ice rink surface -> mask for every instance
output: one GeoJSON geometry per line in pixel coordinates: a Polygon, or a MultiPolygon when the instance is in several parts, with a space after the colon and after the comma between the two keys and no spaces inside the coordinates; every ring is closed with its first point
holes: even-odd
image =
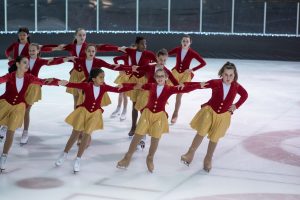
{"type": "MultiPolygon", "coordinates": [[[[189,123],[200,108],[200,105],[209,99],[212,90],[197,90],[183,96],[182,105],[178,121],[175,125],[170,126],[170,133],[163,136],[154,159],[155,168],[153,175],[147,171],[146,160],[150,139],[146,139],[146,148],[135,153],[131,163],[127,170],[116,169],[116,162],[121,159],[128,148],[130,141],[127,135],[131,125],[131,101],[128,106],[127,119],[122,122],[117,118],[111,120],[110,116],[116,107],[118,94],[110,93],[112,104],[104,108],[104,130],[93,133],[91,146],[84,153],[81,164],[81,171],[75,175],[71,172],[73,163],[77,150],[77,146],[73,147],[65,164],[58,168],[53,164],[63,150],[72,128],[63,121],[73,108],[73,97],[65,91],[65,87],[54,87],[42,86],[43,99],[34,105],[31,111],[30,137],[27,145],[20,147],[19,143],[22,129],[18,129],[15,134],[15,139],[8,158],[5,172],[0,175],[0,200],[7,200],[19,199],[24,200],[100,200],[104,199],[129,200],[158,199],[167,200],[300,200],[300,62],[267,61],[255,60],[229,60],[237,65],[239,76],[239,83],[245,87],[249,95],[248,100],[233,114],[230,128],[224,138],[220,140],[213,159],[213,168],[209,174],[202,170],[202,163],[207,149],[208,139],[204,140],[197,152],[193,163],[188,167],[180,163],[180,156],[186,152],[196,132],[190,128],[189,123]]],[[[206,59],[207,65],[195,73],[194,81],[203,81],[218,78],[217,73],[220,68],[228,59],[206,59]]],[[[43,67],[39,76],[43,78],[54,77],[68,80],[71,64],[43,67]]],[[[112,84],[118,73],[106,70],[106,84],[112,84]]],[[[171,96],[166,111],[171,115],[174,108],[175,96],[171,96]]],[[[0,74],[4,75],[7,71],[7,60],[0,60],[0,74]]],[[[175,58],[169,58],[167,65],[171,69],[175,63],[175,58]]],[[[4,92],[5,84],[0,85],[0,94],[4,92]]],[[[112,57],[103,57],[107,62],[112,62],[112,57]]],[[[0,146],[2,152],[3,142],[0,146]]]]}

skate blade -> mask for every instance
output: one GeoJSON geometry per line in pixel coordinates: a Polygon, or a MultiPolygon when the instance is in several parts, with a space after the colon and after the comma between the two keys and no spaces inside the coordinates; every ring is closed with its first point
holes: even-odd
{"type": "Polygon", "coordinates": [[[127,168],[127,166],[123,166],[117,165],[116,168],[126,170],[127,168]]]}
{"type": "Polygon", "coordinates": [[[188,167],[189,167],[190,163],[182,159],[181,158],[181,162],[188,167]]]}

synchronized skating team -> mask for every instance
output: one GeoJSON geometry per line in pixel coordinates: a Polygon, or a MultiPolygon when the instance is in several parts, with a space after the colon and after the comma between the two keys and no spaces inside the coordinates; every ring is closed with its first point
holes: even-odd
{"type": "Polygon", "coordinates": [[[48,44],[42,45],[31,42],[28,28],[23,27],[18,30],[18,41],[9,46],[5,53],[8,59],[9,72],[0,77],[0,83],[6,83],[6,88],[0,99],[0,118],[1,132],[0,139],[4,142],[3,151],[0,158],[0,166],[1,172],[6,169],[7,157],[13,142],[15,129],[24,127],[20,143],[25,146],[29,137],[30,111],[35,102],[42,99],[41,85],[58,86],[65,86],[67,92],[74,96],[74,110],[64,121],[74,128],[62,153],[55,162],[55,166],[61,166],[67,158],[68,153],[74,144],[78,144],[78,152],[73,167],[74,173],[80,171],[80,162],[85,149],[90,145],[92,133],[96,130],[103,129],[102,108],[112,103],[107,92],[114,92],[119,93],[117,109],[111,114],[112,118],[119,117],[122,122],[126,117],[128,96],[133,103],[132,110],[132,125],[128,134],[132,139],[128,150],[121,160],[117,162],[117,168],[127,168],[135,151],[139,145],[144,148],[144,140],[147,134],[151,137],[150,147],[146,160],[147,168],[152,173],[154,169],[154,157],[162,134],[169,132],[168,116],[165,110],[165,106],[170,96],[176,93],[176,100],[174,112],[170,120],[170,124],[176,124],[183,94],[198,89],[212,89],[212,96],[207,103],[203,104],[190,123],[191,128],[196,130],[196,134],[187,152],[181,156],[181,161],[188,166],[192,162],[195,152],[206,135],[209,140],[207,152],[203,162],[203,169],[208,172],[212,169],[212,158],[219,139],[223,137],[230,125],[231,116],[246,100],[248,96],[247,92],[238,82],[238,73],[236,67],[233,63],[227,62],[221,67],[218,73],[218,78],[204,82],[192,82],[195,71],[205,66],[206,62],[198,53],[191,48],[192,38],[188,35],[183,35],[180,46],[169,51],[161,49],[154,53],[146,49],[146,38],[137,36],[135,43],[129,47],[120,47],[108,44],[91,44],[86,41],[86,32],[83,28],[76,29],[74,42],[67,44],[48,44]],[[39,79],[39,70],[44,66],[60,64],[64,62],[73,62],[73,67],[71,71],[69,81],[53,78],[39,79]],[[119,75],[114,82],[119,86],[115,87],[105,84],[105,74],[101,67],[119,71],[119,75]],[[96,57],[96,53],[105,51],[120,52],[124,54],[114,58],[114,64],[110,64],[96,57]],[[70,52],[70,57],[57,57],[50,59],[44,59],[40,57],[40,52],[50,52],[52,51],[66,51],[70,52]],[[171,71],[165,65],[169,55],[176,55],[176,65],[171,71]],[[197,61],[198,65],[194,67],[190,67],[193,60],[197,61]],[[237,93],[240,97],[236,102],[235,98],[237,93]],[[138,120],[138,112],[142,114],[138,120]]]}

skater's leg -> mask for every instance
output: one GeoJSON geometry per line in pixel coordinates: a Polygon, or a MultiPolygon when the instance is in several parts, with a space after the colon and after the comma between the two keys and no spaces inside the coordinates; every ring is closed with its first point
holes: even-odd
{"type": "Polygon", "coordinates": [[[172,117],[171,122],[172,124],[176,123],[178,117],[178,113],[180,108],[182,96],[184,94],[177,94],[176,97],[175,109],[173,114],[172,117]]]}
{"type": "Polygon", "coordinates": [[[118,162],[117,167],[123,168],[127,168],[130,162],[131,158],[133,154],[136,150],[136,148],[140,141],[143,137],[142,135],[134,134],[134,136],[130,144],[128,151],[125,155],[123,159],[118,162]]]}
{"type": "Polygon", "coordinates": [[[189,165],[192,161],[194,157],[195,152],[198,148],[202,141],[204,137],[199,135],[200,134],[196,134],[190,147],[187,153],[181,156],[181,160],[187,165],[189,165]]]}
{"type": "Polygon", "coordinates": [[[65,147],[64,152],[66,153],[70,152],[69,151],[77,140],[78,140],[78,138],[81,132],[79,131],[77,131],[73,129],[72,133],[65,147]]]}
{"type": "Polygon", "coordinates": [[[128,99],[125,93],[121,93],[123,100],[123,108],[120,118],[121,121],[125,120],[126,118],[127,109],[128,99]]]}
{"type": "Polygon", "coordinates": [[[84,152],[84,151],[86,148],[88,144],[91,139],[91,135],[84,133],[83,132],[82,140],[78,150],[77,157],[81,158],[81,157],[84,152]]]}
{"type": "Polygon", "coordinates": [[[159,143],[159,139],[157,138],[152,137],[151,140],[151,144],[150,146],[148,155],[146,161],[147,167],[149,171],[150,172],[152,173],[154,169],[154,166],[153,161],[154,155],[157,149],[159,143]]]}
{"type": "Polygon", "coordinates": [[[13,131],[7,130],[5,144],[4,142],[3,150],[3,154],[8,154],[9,151],[12,145],[15,131],[13,131]]]}
{"type": "Polygon", "coordinates": [[[217,142],[214,142],[210,141],[208,147],[206,155],[204,161],[203,165],[203,169],[208,172],[211,170],[212,166],[212,158],[217,145],[217,142]]]}
{"type": "Polygon", "coordinates": [[[122,103],[122,94],[119,94],[118,99],[118,104],[116,110],[111,114],[111,118],[114,118],[118,116],[119,114],[120,116],[120,112],[122,103]]]}
{"type": "Polygon", "coordinates": [[[28,132],[30,121],[30,113],[32,105],[28,105],[25,112],[24,119],[24,128],[21,138],[21,142],[20,140],[21,145],[24,144],[26,144],[28,141],[29,137],[28,132]]]}
{"type": "Polygon", "coordinates": [[[133,136],[136,128],[136,125],[138,116],[138,112],[135,108],[135,104],[137,103],[133,102],[132,111],[132,124],[130,132],[128,134],[129,136],[133,136]]]}

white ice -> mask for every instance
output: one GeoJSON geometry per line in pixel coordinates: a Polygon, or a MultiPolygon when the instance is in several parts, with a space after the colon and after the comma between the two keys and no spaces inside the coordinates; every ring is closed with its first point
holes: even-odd
{"type": "MultiPolygon", "coordinates": [[[[146,148],[135,153],[132,161],[127,170],[116,169],[116,162],[121,159],[128,148],[130,141],[127,135],[131,125],[131,101],[128,106],[127,119],[122,122],[117,118],[111,120],[110,115],[116,107],[118,94],[110,93],[112,104],[104,109],[104,129],[93,133],[91,146],[85,151],[82,160],[80,173],[73,175],[72,166],[77,150],[77,145],[73,147],[65,164],[58,168],[54,166],[54,162],[63,150],[72,128],[64,122],[65,117],[73,110],[73,99],[71,95],[65,92],[65,87],[53,87],[43,86],[43,95],[42,100],[34,105],[31,111],[30,137],[27,145],[20,147],[19,143],[22,129],[18,129],[15,134],[15,139],[8,158],[5,172],[0,175],[0,200],[22,199],[38,200],[121,199],[160,199],[164,200],[183,199],[253,199],[250,194],[257,195],[262,199],[300,199],[300,62],[263,61],[259,60],[229,60],[238,66],[239,81],[247,90],[249,94],[248,100],[236,111],[232,117],[231,125],[225,137],[220,140],[213,159],[213,170],[208,174],[202,170],[202,162],[206,152],[208,140],[204,140],[197,152],[193,163],[188,167],[180,163],[180,156],[186,152],[196,132],[190,128],[189,123],[199,109],[201,104],[206,102],[212,94],[210,90],[197,90],[183,96],[178,123],[170,127],[170,133],[163,136],[154,159],[155,169],[153,174],[148,172],[145,162],[148,150],[150,139],[146,139],[146,148]],[[251,139],[262,134],[267,134],[260,141],[266,148],[251,143],[251,139]],[[246,144],[255,150],[259,149],[268,156],[260,156],[247,149],[246,144]],[[279,151],[285,151],[287,156],[279,159],[279,151]],[[269,159],[268,155],[273,153],[274,159],[269,159]],[[297,133],[285,136],[286,132],[297,133]],[[288,160],[295,160],[293,165],[288,160]],[[276,132],[282,132],[279,136],[276,132]]],[[[194,81],[203,81],[217,78],[219,69],[228,59],[206,59],[207,65],[195,73],[194,81]]],[[[43,67],[39,76],[43,78],[54,77],[68,80],[71,64],[43,67]]],[[[106,70],[106,84],[112,84],[118,73],[106,70]]],[[[175,96],[171,96],[166,111],[171,115],[174,108],[175,96]]],[[[7,71],[7,60],[0,60],[0,74],[4,75],[7,71]]],[[[175,58],[169,58],[167,65],[170,68],[174,66],[175,58]]],[[[5,84],[0,85],[0,94],[4,92],[5,84]]],[[[106,61],[111,62],[113,57],[103,57],[106,61]]],[[[0,148],[4,148],[2,142],[0,148]]]]}

